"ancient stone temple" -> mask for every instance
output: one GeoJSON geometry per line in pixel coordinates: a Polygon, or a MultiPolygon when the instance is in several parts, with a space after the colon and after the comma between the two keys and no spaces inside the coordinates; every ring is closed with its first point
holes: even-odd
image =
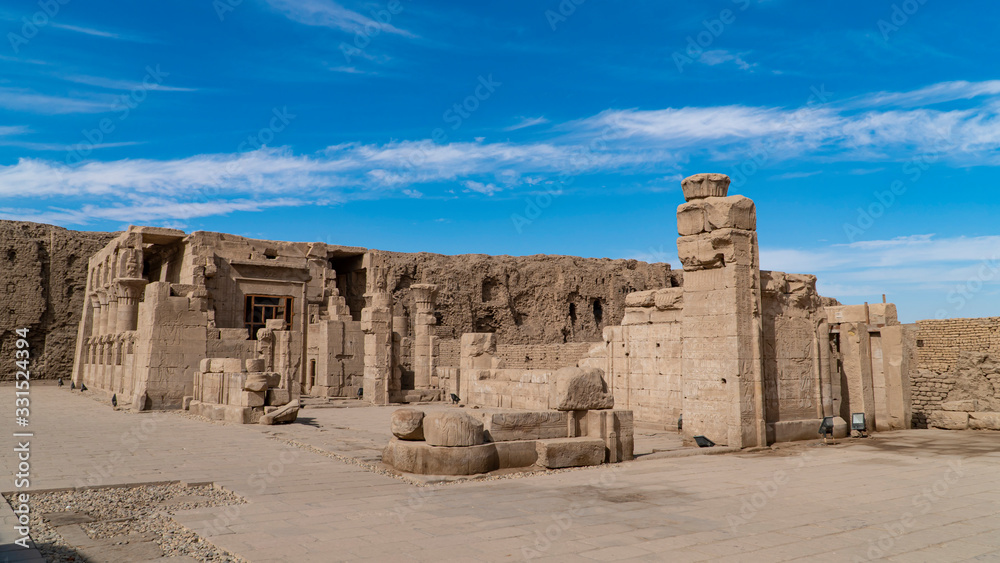
{"type": "Polygon", "coordinates": [[[719,174],[699,174],[683,181],[685,200],[677,209],[678,251],[683,273],[663,266],[559,257],[528,257],[505,271],[501,283],[491,257],[411,255],[327,244],[266,241],[224,234],[131,226],[90,259],[73,374],[74,381],[131,401],[133,408],[180,408],[191,402],[235,420],[253,421],[303,395],[358,398],[375,405],[457,400],[475,407],[543,412],[561,408],[560,369],[592,370],[608,388],[609,406],[587,406],[601,421],[592,423],[593,438],[609,439],[595,428],[616,428],[620,410],[636,423],[675,429],[681,416],[687,437],[703,436],[722,446],[751,447],[816,437],[821,420],[833,417],[836,435],[845,435],[851,415],[863,413],[868,430],[908,428],[912,421],[909,379],[913,331],[899,324],[893,304],[845,306],[817,294],[815,276],[760,270],[755,203],[747,197],[728,194],[729,178],[719,174]],[[539,287],[530,299],[514,288],[529,283],[539,287]]]}

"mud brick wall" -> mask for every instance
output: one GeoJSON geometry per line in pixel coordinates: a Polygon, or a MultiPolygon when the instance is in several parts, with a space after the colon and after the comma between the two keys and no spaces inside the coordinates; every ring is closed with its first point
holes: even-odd
{"type": "MultiPolygon", "coordinates": [[[[981,387],[991,379],[995,359],[1000,358],[1000,318],[980,318],[974,319],[925,320],[917,322],[912,343],[915,361],[911,366],[910,374],[914,423],[915,427],[925,427],[928,413],[941,409],[944,402],[959,399],[966,388],[981,387]]],[[[976,392],[986,407],[998,399],[996,392],[991,398],[989,388],[976,392]]]]}
{"type": "Polygon", "coordinates": [[[16,340],[14,331],[20,328],[29,328],[32,378],[71,377],[78,325],[86,286],[88,259],[118,234],[114,233],[70,231],[56,226],[25,222],[0,221],[0,288],[5,292],[0,311],[0,359],[0,379],[9,380],[15,377],[13,361],[16,340]]]}

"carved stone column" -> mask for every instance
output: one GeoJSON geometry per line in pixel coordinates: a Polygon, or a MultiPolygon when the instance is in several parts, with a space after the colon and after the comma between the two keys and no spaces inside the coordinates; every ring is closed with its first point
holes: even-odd
{"type": "Polygon", "coordinates": [[[683,365],[683,405],[684,431],[687,436],[704,435],[716,443],[733,447],[766,446],[766,430],[763,399],[761,292],[755,204],[743,196],[727,196],[730,179],[722,174],[698,174],[682,181],[687,202],[678,208],[678,255],[684,268],[683,365]]]}
{"type": "Polygon", "coordinates": [[[435,356],[436,335],[435,331],[436,319],[434,315],[435,301],[439,286],[431,284],[418,284],[410,287],[411,293],[415,300],[414,333],[414,352],[413,356],[414,380],[414,389],[432,389],[432,376],[435,364],[435,356]]]}
{"type": "Polygon", "coordinates": [[[136,330],[138,317],[138,305],[143,291],[148,282],[144,279],[140,278],[122,278],[117,280],[118,288],[116,328],[117,333],[136,330]]]}

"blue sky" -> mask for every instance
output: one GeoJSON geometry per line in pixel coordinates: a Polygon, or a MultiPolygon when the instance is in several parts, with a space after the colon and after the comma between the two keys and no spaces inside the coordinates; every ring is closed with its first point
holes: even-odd
{"type": "Polygon", "coordinates": [[[819,274],[821,292],[847,303],[878,300],[886,292],[906,321],[938,317],[1000,316],[1000,234],[995,179],[1000,158],[1000,38],[995,30],[1000,8],[989,2],[793,2],[789,0],[732,0],[689,2],[570,0],[457,3],[426,0],[212,0],[130,3],[72,0],[2,3],[0,18],[0,218],[54,223],[76,229],[113,231],[131,223],[230,232],[257,237],[443,253],[556,254],[669,261],[677,268],[675,210],[683,177],[698,172],[725,172],[735,178],[732,190],[757,201],[763,268],[819,274]]]}

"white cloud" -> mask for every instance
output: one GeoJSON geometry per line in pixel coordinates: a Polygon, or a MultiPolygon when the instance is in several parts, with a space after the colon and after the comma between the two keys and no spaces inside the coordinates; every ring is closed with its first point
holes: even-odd
{"type": "MultiPolygon", "coordinates": [[[[940,163],[955,166],[1000,164],[1000,94],[973,108],[944,111],[923,108],[857,111],[832,104],[787,108],[737,106],[670,108],[658,110],[608,110],[591,117],[560,125],[549,131],[545,140],[526,143],[477,141],[444,144],[415,140],[377,144],[345,143],[309,155],[271,148],[239,154],[205,154],[170,160],[134,159],[86,162],[74,168],[49,160],[27,159],[0,168],[0,198],[21,198],[28,192],[39,209],[55,198],[72,198],[101,208],[114,206],[120,193],[156,195],[181,203],[204,200],[233,201],[243,199],[265,202],[285,198],[341,200],[397,195],[427,184],[457,184],[478,193],[511,193],[528,185],[551,185],[556,176],[593,174],[650,175],[676,184],[688,159],[699,155],[722,163],[745,159],[755,151],[766,150],[771,163],[791,159],[802,161],[901,162],[923,153],[940,154],[940,163]]],[[[0,88],[0,106],[24,106],[39,111],[101,111],[101,101],[47,97],[11,88],[0,88]]],[[[849,247],[827,252],[831,257],[805,256],[789,251],[772,255],[782,263],[809,262],[804,271],[823,271],[823,265],[845,265],[837,259],[848,253],[874,252],[871,248],[849,247]]],[[[0,143],[52,151],[59,143],[28,143],[15,137],[26,128],[0,128],[0,143]]],[[[944,251],[942,255],[982,254],[993,241],[971,240],[944,251]]],[[[991,83],[969,83],[961,88],[954,86],[921,89],[930,92],[993,92],[991,83]]],[[[921,253],[934,252],[946,243],[927,249],[924,241],[896,242],[896,256],[908,255],[917,246],[921,253]]],[[[807,177],[796,173],[783,177],[807,177]]]]}
{"type": "Polygon", "coordinates": [[[74,97],[47,95],[21,88],[7,87],[0,87],[0,108],[10,110],[49,115],[83,113],[98,113],[112,111],[115,101],[111,95],[94,95],[83,97],[74,97]]]}
{"type": "Polygon", "coordinates": [[[492,196],[503,189],[491,183],[487,184],[474,181],[467,181],[463,184],[468,190],[490,196],[492,196]]]}
{"type": "Polygon", "coordinates": [[[307,25],[332,28],[352,33],[362,30],[367,26],[373,26],[381,32],[389,33],[412,38],[416,36],[411,33],[387,23],[378,22],[358,12],[346,8],[331,0],[266,0],[271,6],[293,21],[307,25]]]}
{"type": "Polygon", "coordinates": [[[550,122],[546,117],[543,116],[539,117],[522,117],[519,122],[511,126],[504,128],[504,131],[513,131],[533,127],[539,125],[546,124],[550,122]]]}
{"type": "Polygon", "coordinates": [[[756,63],[749,63],[743,58],[747,53],[734,53],[724,50],[709,50],[704,52],[698,57],[698,62],[711,66],[715,66],[731,62],[742,70],[750,71],[757,66],[756,63]]]}

